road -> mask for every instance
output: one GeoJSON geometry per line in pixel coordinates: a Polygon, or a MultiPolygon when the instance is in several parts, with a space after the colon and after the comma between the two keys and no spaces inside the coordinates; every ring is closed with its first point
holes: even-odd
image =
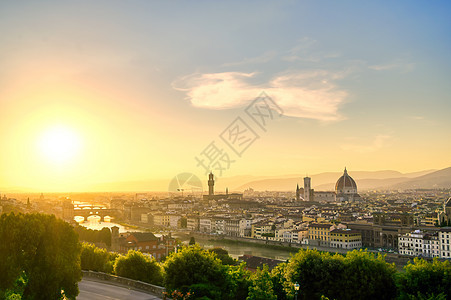
{"type": "Polygon", "coordinates": [[[92,281],[83,279],[79,284],[79,288],[80,292],[76,300],[152,300],[161,299],[156,296],[142,292],[134,290],[129,289],[125,287],[117,286],[96,281],[92,281]]]}

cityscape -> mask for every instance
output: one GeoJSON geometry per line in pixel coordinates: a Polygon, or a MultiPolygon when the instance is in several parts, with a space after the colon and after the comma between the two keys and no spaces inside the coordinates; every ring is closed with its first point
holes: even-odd
{"type": "Polygon", "coordinates": [[[173,1],[47,1],[1,2],[0,7],[0,134],[0,300],[41,299],[204,299],[281,300],[398,299],[451,300],[451,139],[450,96],[451,31],[448,2],[403,2],[261,1],[173,1]]]}

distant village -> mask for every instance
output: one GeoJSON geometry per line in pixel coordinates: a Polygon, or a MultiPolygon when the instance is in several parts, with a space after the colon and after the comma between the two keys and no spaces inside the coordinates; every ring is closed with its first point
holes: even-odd
{"type": "Polygon", "coordinates": [[[175,195],[167,196],[148,193],[76,194],[69,197],[41,195],[37,198],[18,199],[4,195],[0,200],[0,213],[14,211],[51,213],[70,222],[76,217],[86,219],[93,216],[133,225],[150,230],[152,232],[140,232],[120,233],[117,227],[113,227],[111,250],[125,253],[130,249],[139,250],[160,259],[175,249],[176,243],[171,233],[182,232],[188,235],[202,235],[210,238],[238,240],[294,247],[307,247],[330,251],[343,251],[362,248],[378,251],[395,253],[408,257],[451,258],[450,240],[451,228],[451,191],[443,189],[358,192],[357,184],[345,168],[342,176],[336,180],[335,191],[317,191],[311,188],[311,177],[304,177],[302,187],[298,185],[288,192],[255,191],[250,188],[241,193],[216,193],[215,188],[215,176],[211,172],[208,177],[208,194],[199,197],[175,195]],[[153,233],[164,232],[159,238],[153,233]]]}

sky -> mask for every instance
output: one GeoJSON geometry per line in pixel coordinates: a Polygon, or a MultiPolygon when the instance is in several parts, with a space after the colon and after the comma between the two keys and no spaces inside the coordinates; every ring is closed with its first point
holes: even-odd
{"type": "Polygon", "coordinates": [[[451,32],[450,3],[446,1],[373,1],[43,1],[1,1],[0,7],[0,189],[19,188],[47,191],[83,191],[99,183],[171,178],[181,173],[193,173],[203,180],[211,170],[218,178],[243,175],[272,176],[340,171],[346,166],[350,174],[355,170],[395,170],[403,172],[445,168],[451,166],[451,77],[451,32]]]}

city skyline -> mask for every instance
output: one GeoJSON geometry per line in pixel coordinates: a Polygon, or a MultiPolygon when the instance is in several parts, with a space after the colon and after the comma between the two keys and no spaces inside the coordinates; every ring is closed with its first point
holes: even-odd
{"type": "Polygon", "coordinates": [[[183,172],[195,173],[204,183],[205,172],[198,160],[212,143],[229,156],[221,161],[229,166],[222,171],[209,166],[219,178],[244,175],[275,176],[343,171],[345,165],[351,171],[395,170],[405,173],[451,167],[449,79],[451,45],[450,34],[449,3],[440,1],[430,5],[419,2],[376,3],[288,1],[274,2],[176,2],[177,10],[172,4],[153,2],[88,2],[29,1],[25,3],[0,3],[0,33],[3,38],[0,47],[0,129],[3,145],[0,149],[0,188],[20,187],[48,191],[81,191],[99,183],[171,178],[183,172]],[[274,113],[262,128],[247,110],[260,95],[269,102],[274,113]],[[239,149],[230,144],[226,136],[239,125],[255,135],[239,149]]]}

